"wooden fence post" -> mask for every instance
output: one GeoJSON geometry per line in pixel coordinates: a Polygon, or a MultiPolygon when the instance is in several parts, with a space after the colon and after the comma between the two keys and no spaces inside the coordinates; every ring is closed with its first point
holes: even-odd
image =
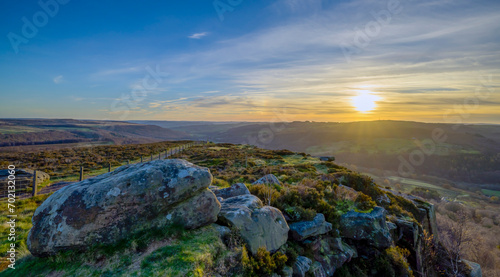
{"type": "Polygon", "coordinates": [[[37,196],[37,170],[34,170],[33,177],[33,186],[32,197],[37,196]]]}
{"type": "Polygon", "coordinates": [[[80,172],[79,181],[82,181],[83,179],[83,166],[80,167],[80,172]]]}
{"type": "Polygon", "coordinates": [[[143,163],[143,156],[141,156],[141,163],[143,163]]]}
{"type": "Polygon", "coordinates": [[[129,159],[128,161],[127,159],[127,165],[131,164],[130,163],[129,159]]]}
{"type": "Polygon", "coordinates": [[[108,166],[108,172],[111,172],[111,163],[109,163],[108,166]]]}
{"type": "Polygon", "coordinates": [[[161,151],[158,155],[158,160],[161,160],[161,151]]]}

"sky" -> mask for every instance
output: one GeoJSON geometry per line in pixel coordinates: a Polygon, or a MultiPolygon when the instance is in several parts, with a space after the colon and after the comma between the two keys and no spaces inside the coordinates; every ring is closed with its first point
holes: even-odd
{"type": "Polygon", "coordinates": [[[366,0],[344,1],[308,0],[258,0],[110,1],[43,0],[39,1],[0,1],[0,118],[56,118],[132,120],[281,121],[321,121],[402,120],[457,123],[500,123],[500,1],[424,0],[366,0]]]}

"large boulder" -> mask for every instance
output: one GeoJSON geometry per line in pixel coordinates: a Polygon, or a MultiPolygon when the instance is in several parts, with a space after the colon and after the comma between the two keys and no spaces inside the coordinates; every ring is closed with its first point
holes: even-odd
{"type": "Polygon", "coordinates": [[[306,221],[298,222],[290,224],[290,235],[294,240],[301,241],[310,237],[325,234],[332,230],[332,224],[325,221],[325,218],[323,214],[319,213],[314,218],[312,221],[306,221]]]}
{"type": "Polygon", "coordinates": [[[369,245],[379,248],[389,248],[392,244],[392,240],[386,221],[386,210],[380,207],[375,207],[371,213],[363,213],[352,211],[350,211],[341,216],[340,227],[341,236],[352,240],[365,242],[369,245]]]}
{"type": "Polygon", "coordinates": [[[269,174],[267,175],[266,175],[256,181],[252,183],[253,185],[264,184],[268,184],[280,186],[281,184],[281,183],[278,178],[274,175],[273,174],[269,174]]]}
{"type": "Polygon", "coordinates": [[[269,251],[277,251],[287,240],[289,228],[283,215],[278,209],[268,206],[264,206],[260,199],[253,195],[247,194],[226,199],[221,204],[222,206],[219,215],[219,220],[222,224],[239,229],[241,236],[247,244],[250,252],[253,254],[257,253],[258,248],[264,247],[269,251]]]}
{"type": "Polygon", "coordinates": [[[36,256],[45,256],[54,254],[62,250],[77,249],[85,249],[94,244],[111,244],[127,237],[131,233],[156,227],[160,228],[174,222],[188,228],[197,228],[215,222],[220,208],[220,204],[213,193],[207,189],[213,179],[208,169],[196,166],[183,160],[158,160],[145,163],[124,166],[112,172],[69,185],[51,195],[35,212],[32,219],[33,225],[27,240],[29,250],[36,256]]]}
{"type": "Polygon", "coordinates": [[[237,196],[248,194],[250,194],[250,192],[244,183],[238,183],[234,184],[230,187],[219,189],[213,189],[211,188],[215,195],[219,198],[225,199],[237,196]]]}

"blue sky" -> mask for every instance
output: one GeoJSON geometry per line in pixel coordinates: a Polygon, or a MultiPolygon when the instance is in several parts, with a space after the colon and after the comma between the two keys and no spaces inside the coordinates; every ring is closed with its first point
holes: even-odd
{"type": "Polygon", "coordinates": [[[439,122],[483,122],[500,123],[500,97],[498,91],[500,83],[500,1],[413,0],[357,1],[287,0],[271,1],[246,0],[194,1],[43,1],[49,8],[48,12],[36,1],[2,1],[0,21],[0,90],[2,97],[0,104],[0,117],[37,117],[93,119],[220,120],[228,121],[297,120],[343,121],[385,119],[439,122]],[[353,98],[361,96],[376,102],[375,109],[361,112],[353,103],[353,98]],[[22,33],[27,27],[24,18],[37,29],[22,33]]]}

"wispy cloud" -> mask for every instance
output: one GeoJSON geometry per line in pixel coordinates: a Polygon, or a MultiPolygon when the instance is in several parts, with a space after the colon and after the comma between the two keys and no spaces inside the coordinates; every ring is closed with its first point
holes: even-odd
{"type": "Polygon", "coordinates": [[[253,100],[248,97],[242,96],[235,96],[228,95],[224,96],[208,96],[196,98],[191,101],[194,107],[210,107],[235,106],[242,106],[246,108],[255,107],[256,105],[253,100]]]}
{"type": "MultiPolygon", "coordinates": [[[[426,114],[426,120],[432,118],[441,121],[442,111],[458,103],[473,93],[479,76],[493,74],[493,85],[500,82],[500,52],[497,47],[499,38],[495,22],[500,21],[500,15],[493,10],[462,1],[438,0],[419,2],[405,1],[402,13],[393,16],[390,23],[382,27],[378,35],[372,38],[369,45],[347,63],[341,47],[355,38],[356,30],[365,28],[369,22],[376,22],[373,13],[387,8],[386,1],[357,0],[327,8],[321,0],[282,0],[270,5],[269,12],[294,14],[294,20],[275,21],[261,28],[209,44],[197,51],[172,54],[153,61],[172,75],[161,84],[180,99],[163,101],[167,96],[164,88],[158,88],[155,97],[148,100],[149,107],[166,111],[161,115],[169,118],[188,119],[195,115],[205,119],[222,119],[230,114],[233,119],[265,119],[272,115],[272,109],[285,106],[288,113],[300,120],[343,120],[370,119],[357,114],[350,103],[357,90],[367,88],[380,96],[379,107],[371,114],[377,118],[413,119],[415,114],[426,114]],[[302,13],[308,5],[313,7],[302,13]]],[[[189,35],[190,39],[200,39],[209,34],[205,32],[189,35]]],[[[491,103],[500,102],[500,96],[492,95],[491,103]]]]}
{"type": "Polygon", "coordinates": [[[53,81],[55,84],[59,84],[63,82],[64,80],[62,75],[60,75],[56,77],[53,79],[53,81]]]}
{"type": "Polygon", "coordinates": [[[208,35],[210,33],[206,32],[201,32],[203,33],[195,33],[189,36],[188,37],[188,38],[195,39],[200,39],[208,35]]]}
{"type": "Polygon", "coordinates": [[[107,69],[99,71],[93,74],[92,76],[97,77],[105,77],[113,75],[127,74],[140,72],[145,70],[145,66],[126,66],[124,67],[111,69],[107,69]]]}

